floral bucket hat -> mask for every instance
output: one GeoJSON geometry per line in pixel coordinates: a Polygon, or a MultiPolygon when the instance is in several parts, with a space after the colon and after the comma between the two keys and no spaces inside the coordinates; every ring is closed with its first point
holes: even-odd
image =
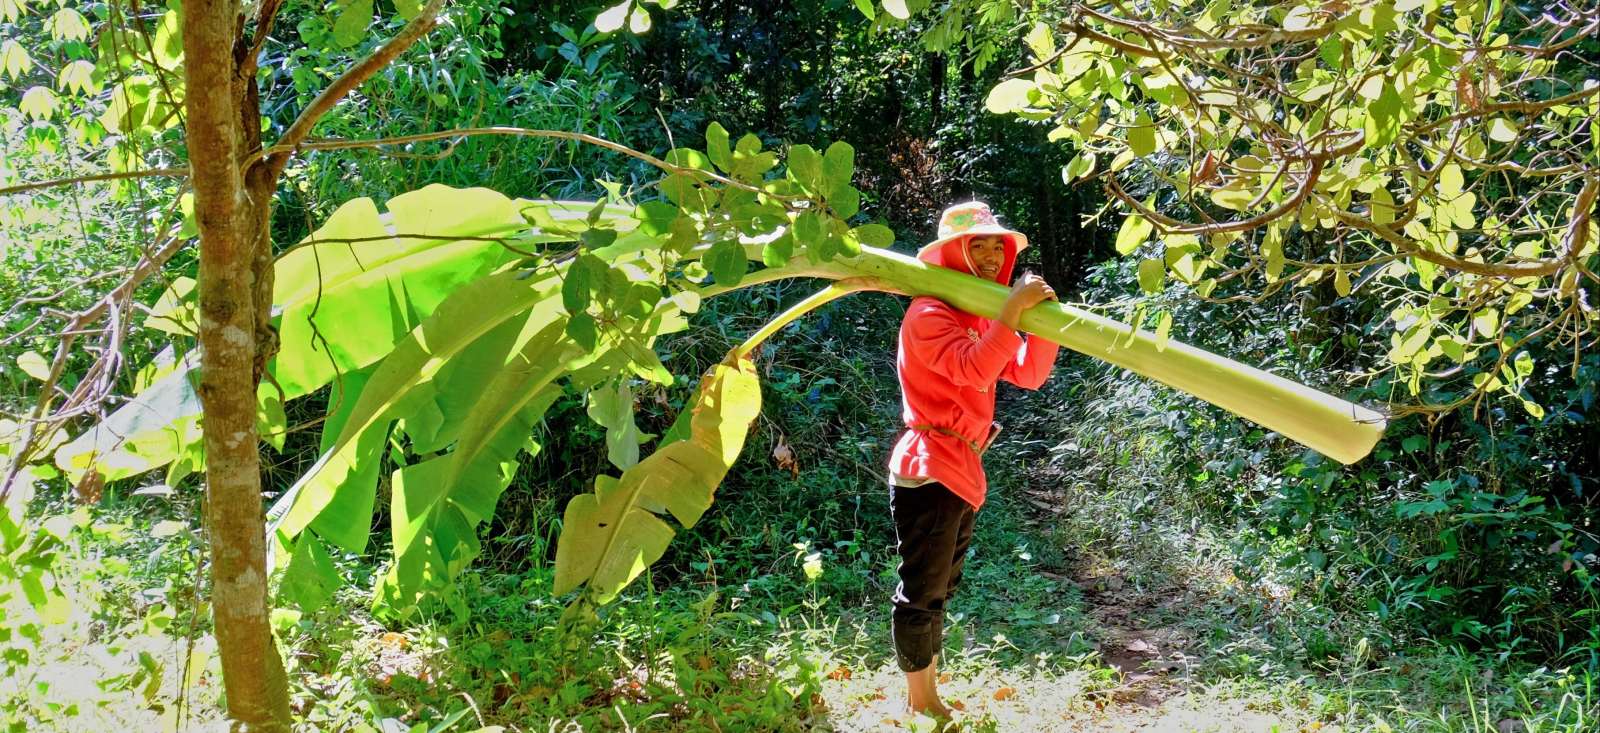
{"type": "Polygon", "coordinates": [[[919,258],[954,240],[970,236],[996,235],[1009,237],[1014,245],[1013,256],[1028,247],[1027,237],[1021,233],[1000,225],[987,203],[972,201],[951,206],[944,210],[940,220],[937,239],[923,246],[918,253],[919,258]]]}

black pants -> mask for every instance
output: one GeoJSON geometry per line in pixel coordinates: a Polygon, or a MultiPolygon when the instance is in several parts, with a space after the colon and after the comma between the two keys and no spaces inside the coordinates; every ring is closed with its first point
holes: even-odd
{"type": "Polygon", "coordinates": [[[960,582],[966,552],[971,542],[976,512],[970,505],[938,482],[911,488],[890,486],[890,505],[896,532],[900,582],[892,598],[894,607],[892,629],[898,664],[904,672],[913,672],[928,667],[941,645],[945,605],[960,582]]]}

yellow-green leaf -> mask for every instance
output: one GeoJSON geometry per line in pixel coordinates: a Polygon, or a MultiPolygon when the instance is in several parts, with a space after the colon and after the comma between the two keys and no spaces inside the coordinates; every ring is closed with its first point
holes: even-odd
{"type": "Polygon", "coordinates": [[[9,76],[14,80],[19,79],[33,68],[34,63],[21,44],[14,40],[6,40],[0,47],[0,71],[9,76]]]}
{"type": "Polygon", "coordinates": [[[1489,138],[1498,142],[1507,143],[1515,141],[1518,134],[1518,129],[1516,125],[1510,121],[1504,118],[1495,118],[1489,123],[1489,138]]]}
{"type": "Polygon", "coordinates": [[[57,88],[65,91],[83,94],[92,94],[98,92],[100,88],[99,80],[95,73],[96,69],[92,62],[85,60],[78,60],[64,65],[58,75],[57,88]]]}
{"type": "Polygon", "coordinates": [[[648,32],[652,26],[652,20],[647,10],[642,5],[634,8],[629,17],[629,28],[632,33],[637,34],[643,34],[648,32]]]}
{"type": "Polygon", "coordinates": [[[910,13],[906,4],[905,0],[883,0],[883,7],[890,15],[900,20],[906,20],[910,18],[910,13]]]}
{"type": "Polygon", "coordinates": [[[1157,148],[1155,129],[1151,120],[1145,113],[1140,112],[1127,132],[1127,139],[1130,150],[1137,156],[1145,156],[1154,153],[1157,148]]]}
{"type": "Polygon", "coordinates": [[[49,366],[44,357],[35,351],[30,350],[23,353],[17,359],[18,366],[24,373],[42,382],[49,378],[50,371],[49,366]]]}
{"type": "Polygon", "coordinates": [[[1337,293],[1341,296],[1347,296],[1352,292],[1352,287],[1348,273],[1345,268],[1340,267],[1335,269],[1334,282],[1334,286],[1337,293]]]}
{"type": "Polygon", "coordinates": [[[15,22],[21,18],[27,13],[28,7],[27,0],[0,0],[0,21],[11,22],[15,22]]]}
{"type": "Polygon", "coordinates": [[[685,527],[692,527],[711,504],[714,493],[742,449],[750,424],[760,410],[760,384],[752,361],[740,358],[735,364],[719,363],[705,375],[691,410],[688,439],[668,443],[617,478],[602,476],[596,480],[596,492],[575,497],[566,506],[562,532],[557,546],[555,592],[560,595],[588,582],[590,596],[599,603],[607,602],[663,554],[675,531],[657,515],[670,514],[685,527]]]}
{"type": "Polygon", "coordinates": [[[1498,338],[1499,332],[1499,312],[1493,308],[1486,308],[1475,313],[1472,319],[1473,327],[1481,337],[1488,339],[1498,338]]]}
{"type": "Polygon", "coordinates": [[[1164,262],[1160,259],[1148,258],[1140,261],[1138,268],[1138,280],[1142,290],[1153,295],[1162,291],[1166,272],[1164,262]]]}
{"type": "Polygon", "coordinates": [[[632,7],[632,0],[624,0],[619,3],[606,9],[596,17],[594,24],[597,31],[604,33],[613,32],[620,29],[624,24],[632,7]]]}
{"type": "Polygon", "coordinates": [[[1146,241],[1154,230],[1153,225],[1141,215],[1131,214],[1124,221],[1117,236],[1115,244],[1116,251],[1122,255],[1130,254],[1146,241]]]}
{"type": "Polygon", "coordinates": [[[51,36],[57,40],[84,41],[90,33],[90,27],[83,15],[73,8],[63,8],[54,14],[50,21],[51,36]]]}
{"type": "Polygon", "coordinates": [[[366,31],[373,18],[373,0],[350,0],[343,8],[333,26],[333,38],[340,47],[349,47],[355,45],[366,35],[366,31]]]}
{"type": "Polygon", "coordinates": [[[23,95],[18,108],[22,113],[32,118],[41,120],[51,118],[57,106],[57,97],[50,89],[40,86],[34,86],[27,90],[23,95]]]}
{"type": "Polygon", "coordinates": [[[1035,88],[1035,84],[1030,80],[1018,78],[1014,78],[1003,81],[992,89],[986,97],[986,109],[992,113],[999,114],[1013,113],[1029,106],[1029,95],[1035,88]]]}

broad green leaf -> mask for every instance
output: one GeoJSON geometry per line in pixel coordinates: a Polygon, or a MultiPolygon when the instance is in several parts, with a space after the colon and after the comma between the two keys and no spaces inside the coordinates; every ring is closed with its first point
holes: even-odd
{"type": "Polygon", "coordinates": [[[725,172],[732,172],[732,152],[729,146],[729,134],[718,122],[711,122],[706,131],[707,148],[706,152],[712,163],[725,172]]]}
{"type": "Polygon", "coordinates": [[[349,0],[343,3],[338,17],[334,22],[332,31],[334,40],[338,46],[347,48],[360,42],[365,36],[374,14],[373,0],[349,0]]]}
{"type": "MultiPolygon", "coordinates": [[[[823,185],[828,192],[841,191],[849,186],[854,169],[854,148],[846,142],[833,142],[825,151],[822,161],[823,185]]],[[[838,195],[830,192],[830,198],[838,195]]]]}
{"type": "Polygon", "coordinates": [[[1481,338],[1492,340],[1498,338],[1500,334],[1500,321],[1498,309],[1493,308],[1485,308],[1474,313],[1472,320],[1473,328],[1481,338]]]}
{"type": "Polygon", "coordinates": [[[1143,291],[1147,293],[1154,294],[1161,292],[1166,272],[1165,263],[1160,259],[1148,258],[1140,261],[1138,268],[1138,280],[1143,291]]]}
{"type": "Polygon", "coordinates": [[[801,144],[790,147],[787,163],[789,175],[807,191],[813,193],[822,191],[822,157],[815,149],[808,145],[801,144]]]}
{"type": "Polygon", "coordinates": [[[408,21],[416,17],[420,11],[422,6],[421,0],[395,0],[395,5],[397,13],[401,18],[408,21]]]}
{"type": "Polygon", "coordinates": [[[183,54],[179,13],[169,9],[163,14],[161,24],[157,27],[152,44],[154,60],[161,67],[174,70],[179,69],[183,54]]]}
{"type": "Polygon", "coordinates": [[[625,471],[638,463],[639,455],[640,432],[634,419],[633,393],[625,380],[619,380],[616,384],[590,391],[587,414],[597,424],[605,428],[608,459],[617,468],[625,471]]]}
{"type": "Polygon", "coordinates": [[[985,106],[988,111],[995,114],[1004,114],[1017,112],[1029,106],[1029,94],[1036,88],[1034,83],[1030,80],[1018,78],[1013,78],[1002,81],[993,88],[986,97],[985,106]]]}
{"type": "Polygon", "coordinates": [[[1247,178],[1239,177],[1230,181],[1225,185],[1212,190],[1210,196],[1213,202],[1219,206],[1237,211],[1244,211],[1256,197],[1256,193],[1249,189],[1247,178]]]}
{"type": "Polygon", "coordinates": [[[893,230],[884,225],[874,223],[856,227],[852,230],[861,244],[872,247],[883,249],[891,247],[896,239],[893,230]]]}
{"type": "Polygon", "coordinates": [[[1148,115],[1141,111],[1136,117],[1132,125],[1127,131],[1127,139],[1130,150],[1137,156],[1143,157],[1154,153],[1157,149],[1157,141],[1155,127],[1148,115]]]}
{"type": "Polygon", "coordinates": [[[1130,214],[1124,220],[1115,241],[1115,250],[1122,255],[1130,254],[1147,241],[1154,230],[1153,225],[1141,215],[1135,214],[1130,214]]]}
{"type": "Polygon", "coordinates": [[[1158,318],[1155,333],[1156,348],[1158,352],[1164,352],[1170,340],[1170,333],[1173,322],[1173,318],[1170,311],[1163,310],[1158,314],[1158,318]]]}
{"type": "Polygon", "coordinates": [[[908,20],[911,15],[907,7],[906,0],[883,0],[883,7],[886,12],[893,17],[900,20],[908,20]]]}
{"type": "Polygon", "coordinates": [[[555,592],[562,595],[588,582],[590,598],[605,604],[650,564],[660,558],[675,531],[656,515],[669,513],[685,527],[692,527],[711,503],[713,493],[737,457],[760,406],[760,382],[752,362],[744,358],[735,364],[719,363],[703,378],[693,407],[688,439],[666,444],[617,479],[606,476],[597,477],[595,493],[574,497],[567,506],[557,550],[555,592]]]}
{"type": "Polygon", "coordinates": [[[792,231],[787,231],[767,242],[763,247],[763,264],[768,267],[783,267],[793,255],[795,241],[792,231]]]}
{"type": "Polygon", "coordinates": [[[1346,268],[1340,267],[1335,268],[1334,279],[1334,284],[1335,290],[1340,297],[1350,295],[1352,290],[1352,286],[1349,275],[1346,268]]]}
{"type": "Polygon", "coordinates": [[[339,575],[326,549],[314,533],[305,533],[299,537],[279,587],[281,597],[299,607],[301,611],[309,613],[319,608],[330,598],[339,586],[339,575]]]}
{"type": "Polygon", "coordinates": [[[854,4],[857,9],[869,22],[875,20],[876,16],[876,10],[871,0],[853,0],[854,4]]]}
{"type": "Polygon", "coordinates": [[[722,286],[736,285],[744,276],[747,268],[747,260],[743,247],[735,240],[722,240],[713,245],[703,258],[706,266],[711,272],[716,283],[722,286]]]}

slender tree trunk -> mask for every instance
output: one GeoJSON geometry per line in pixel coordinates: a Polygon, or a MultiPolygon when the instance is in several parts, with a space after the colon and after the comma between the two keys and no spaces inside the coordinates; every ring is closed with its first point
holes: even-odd
{"type": "Polygon", "coordinates": [[[256,410],[258,311],[256,293],[257,247],[262,240],[266,201],[250,199],[239,164],[249,138],[240,121],[241,82],[237,77],[234,53],[240,10],[237,0],[186,3],[182,19],[186,82],[186,135],[201,248],[198,284],[202,378],[200,386],[206,459],[206,527],[211,549],[212,607],[230,717],[251,730],[285,730],[290,722],[285,671],[273,640],[269,619],[265,529],[261,495],[256,410]]]}
{"type": "Polygon", "coordinates": [[[943,95],[947,70],[947,57],[946,53],[928,52],[924,57],[928,71],[930,90],[929,104],[930,110],[930,132],[936,132],[942,119],[943,95]]]}

